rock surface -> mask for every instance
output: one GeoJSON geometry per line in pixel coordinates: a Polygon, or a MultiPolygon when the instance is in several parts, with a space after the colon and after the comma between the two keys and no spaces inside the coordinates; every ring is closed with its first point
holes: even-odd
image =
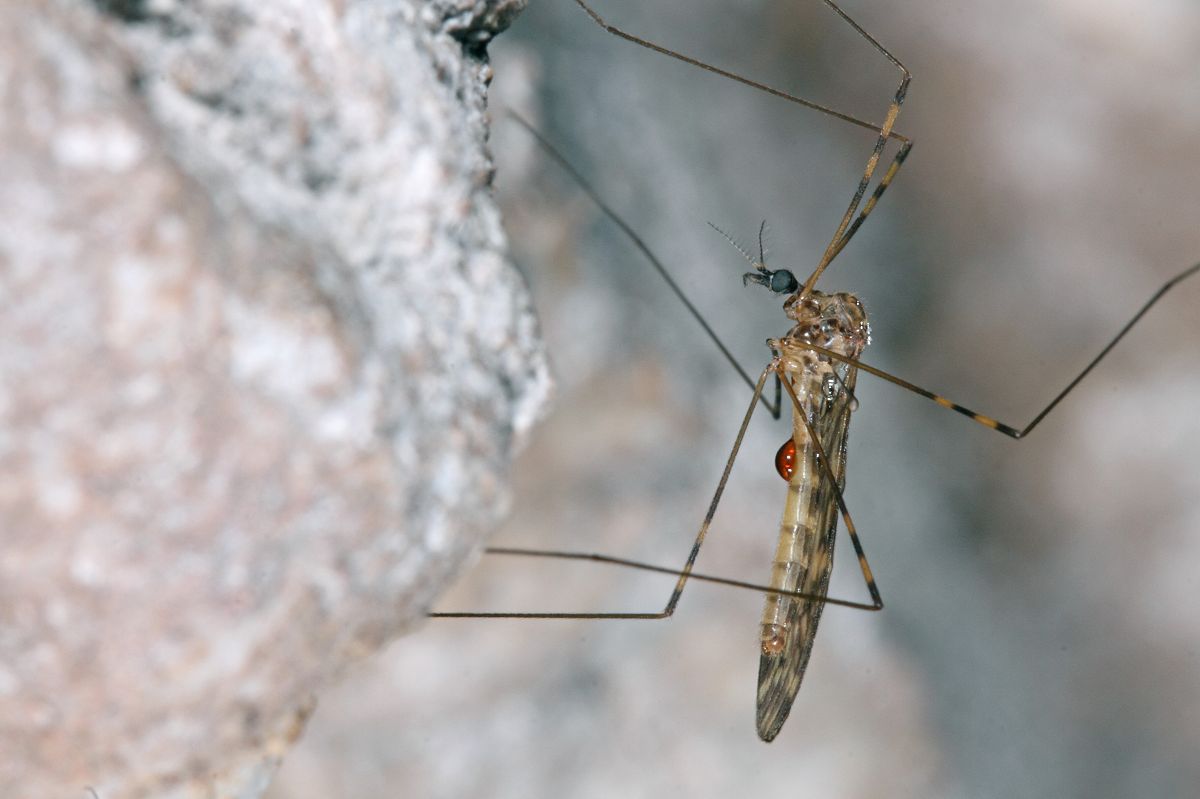
{"type": "Polygon", "coordinates": [[[103,797],[261,796],[276,761],[303,726],[311,695],[349,662],[380,647],[415,621],[505,510],[509,462],[549,394],[545,362],[523,282],[510,266],[490,187],[492,165],[485,148],[486,41],[507,25],[524,1],[213,2],[6,3],[0,10],[0,498],[0,796],[80,797],[89,784],[103,797]]]}

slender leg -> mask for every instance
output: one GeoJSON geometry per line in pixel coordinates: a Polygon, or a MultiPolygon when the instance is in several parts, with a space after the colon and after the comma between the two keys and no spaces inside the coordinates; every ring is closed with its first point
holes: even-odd
{"type": "MultiPolygon", "coordinates": [[[[509,115],[530,134],[544,151],[563,168],[572,179],[610,221],[611,220],[642,254],[675,295],[746,384],[753,389],[753,380],[679,286],[663,264],[643,240],[599,195],[590,184],[558,150],[529,122],[514,111],[508,110],[509,115]]],[[[772,417],[778,420],[780,413],[780,396],[777,389],[773,405],[763,397],[762,402],[772,417]]]]}
{"type": "MultiPolygon", "coordinates": [[[[665,570],[678,575],[678,580],[663,610],[656,613],[634,613],[561,614],[555,613],[522,614],[490,613],[430,613],[433,617],[544,618],[663,618],[672,615],[687,581],[692,574],[693,566],[705,539],[728,480],[745,434],[758,403],[768,376],[774,372],[774,362],[765,368],[755,384],[753,395],[736,437],[719,482],[684,566],[679,571],[665,570]]],[[[552,557],[613,563],[651,571],[664,571],[658,567],[586,553],[568,553],[528,550],[506,549],[503,554],[521,554],[534,557],[552,557]]]]}
{"type": "Polygon", "coordinates": [[[887,170],[885,179],[872,197],[853,230],[848,229],[868,186],[898,116],[912,77],[908,69],[892,54],[831,0],[822,0],[837,14],[901,72],[901,79],[890,105],[872,152],[868,159],[862,176],[850,203],[836,231],[817,266],[804,285],[804,294],[812,291],[818,278],[850,239],[866,217],[902,164],[912,143],[904,138],[900,151],[887,170]]]}
{"type": "Polygon", "coordinates": [[[598,25],[610,34],[650,50],[832,117],[877,132],[878,136],[852,199],[818,264],[804,285],[804,293],[811,292],[818,278],[854,235],[902,164],[911,146],[911,141],[893,130],[912,77],[906,67],[832,0],[822,1],[901,72],[901,79],[881,125],[874,124],[717,67],[637,36],[607,22],[584,0],[575,0],[582,10],[598,25]],[[889,139],[901,141],[901,149],[888,168],[885,179],[876,190],[857,221],[855,217],[889,139]]]}
{"type": "Polygon", "coordinates": [[[829,257],[830,262],[840,253],[853,237],[876,206],[881,197],[890,185],[907,157],[912,147],[912,141],[904,141],[872,195],[860,211],[858,216],[838,241],[829,257]]]}
{"type": "MultiPolygon", "coordinates": [[[[869,604],[794,591],[784,591],[760,584],[653,565],[638,561],[593,553],[574,552],[504,547],[489,547],[484,550],[485,554],[492,555],[544,558],[583,561],[617,566],[668,575],[763,593],[795,597],[861,610],[879,610],[883,604],[869,604]]],[[[670,610],[639,613],[570,613],[454,612],[431,612],[427,616],[438,618],[608,619],[661,619],[669,617],[674,611],[670,610]]]]}
{"type": "MultiPolygon", "coordinates": [[[[741,425],[710,505],[685,563],[681,569],[672,569],[623,558],[591,553],[504,547],[487,548],[485,554],[545,558],[594,562],[677,576],[677,582],[663,610],[655,612],[604,612],[586,613],[542,612],[432,612],[427,615],[436,618],[596,619],[665,619],[673,614],[688,580],[695,580],[766,593],[777,594],[862,610],[880,610],[883,606],[880,595],[835,479],[830,475],[839,507],[857,553],[872,600],[870,604],[795,591],[783,591],[760,584],[696,573],[693,567],[709,529],[743,440],[768,376],[775,373],[778,387],[782,383],[796,404],[794,392],[785,381],[780,381],[772,364],[764,370],[756,383],[754,395],[741,425]]],[[[818,449],[822,463],[827,463],[824,453],[818,449]]]]}
{"type": "Polygon", "coordinates": [[[1200,262],[1181,272],[1162,285],[1088,364],[1024,427],[1011,426],[967,408],[944,397],[870,365],[848,358],[830,350],[811,344],[811,349],[833,360],[848,364],[935,402],[941,406],[957,412],[986,427],[1015,439],[1024,438],[1072,392],[1114,348],[1158,301],[1174,287],[1200,272],[1200,262]]]}
{"type": "MultiPolygon", "coordinates": [[[[574,0],[588,16],[605,31],[620,38],[656,52],[787,101],[862,128],[879,133],[883,131],[882,126],[798,96],[712,65],[644,39],[608,23],[585,0],[574,0]]],[[[823,0],[878,50],[894,64],[903,70],[903,65],[829,0],[823,0]]],[[[891,130],[886,137],[902,142],[909,140],[902,135],[891,130]]]]}

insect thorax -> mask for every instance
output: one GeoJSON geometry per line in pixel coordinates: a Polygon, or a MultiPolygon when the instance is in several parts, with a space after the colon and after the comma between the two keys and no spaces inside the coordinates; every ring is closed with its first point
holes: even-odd
{"type": "Polygon", "coordinates": [[[804,345],[816,345],[848,358],[857,359],[870,341],[870,329],[865,309],[857,297],[848,293],[825,294],[817,290],[807,294],[799,293],[790,296],[784,304],[784,311],[795,324],[783,339],[773,339],[768,343],[778,354],[781,371],[794,375],[812,369],[816,362],[830,363],[830,359],[804,345]]]}

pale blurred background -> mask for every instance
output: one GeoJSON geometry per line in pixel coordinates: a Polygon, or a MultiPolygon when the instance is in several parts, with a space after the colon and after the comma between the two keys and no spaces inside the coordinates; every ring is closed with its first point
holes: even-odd
{"type": "MultiPolygon", "coordinates": [[[[828,608],[793,715],[773,745],[759,742],[753,725],[759,595],[693,584],[670,622],[438,621],[400,641],[324,697],[309,730],[269,794],[274,799],[349,797],[1194,797],[1200,788],[1200,280],[1171,294],[1090,380],[1026,441],[1016,443],[865,375],[851,432],[847,497],[888,606],[880,615],[828,608]]],[[[658,252],[752,374],[766,362],[765,338],[787,329],[777,298],[739,282],[746,264],[706,221],[751,244],[762,218],[769,222],[769,262],[808,274],[847,204],[873,140],[868,133],[676,63],[602,33],[568,0],[538,0],[494,46],[497,182],[516,256],[534,291],[561,389],[557,406],[518,465],[513,519],[494,542],[596,551],[680,565],[712,492],[750,393],[620,234],[499,109],[511,105],[535,121],[658,252]]],[[[917,144],[881,207],[820,285],[859,293],[872,316],[875,341],[864,359],[1012,424],[1024,425],[1164,280],[1200,258],[1200,4],[1187,0],[926,0],[897,3],[847,1],[846,10],[909,66],[915,78],[897,128],[917,144]]],[[[882,119],[899,75],[819,1],[797,0],[596,0],[610,21],[692,55],[872,120],[882,119]]],[[[442,610],[658,610],[672,580],[602,567],[483,559],[443,601],[442,610]]],[[[788,426],[756,418],[698,569],[748,580],[765,580],[784,492],[770,462],[788,426]]],[[[833,593],[866,597],[844,537],[833,593]]]]}

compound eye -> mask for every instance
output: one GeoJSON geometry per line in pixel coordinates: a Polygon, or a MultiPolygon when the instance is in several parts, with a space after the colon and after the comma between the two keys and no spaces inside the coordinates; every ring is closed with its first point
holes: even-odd
{"type": "Polygon", "coordinates": [[[770,280],[770,289],[776,293],[794,293],[798,287],[798,282],[792,273],[787,270],[777,270],[771,273],[770,280]]]}

